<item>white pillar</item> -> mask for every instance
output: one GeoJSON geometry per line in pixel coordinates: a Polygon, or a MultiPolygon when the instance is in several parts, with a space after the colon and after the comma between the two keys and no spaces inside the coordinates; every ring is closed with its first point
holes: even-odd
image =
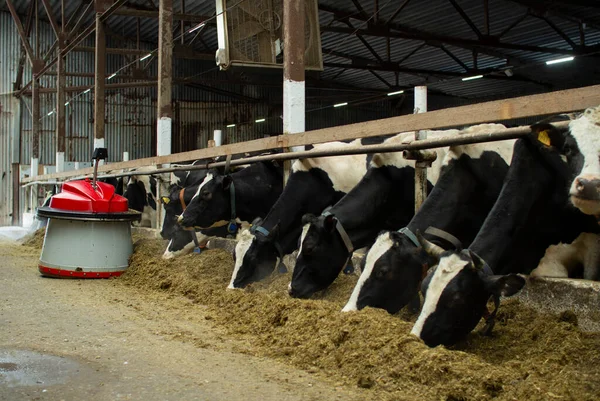
{"type": "Polygon", "coordinates": [[[63,172],[65,169],[65,157],[64,152],[57,152],[56,155],[56,172],[63,172]]]}
{"type": "MultiPolygon", "coordinates": [[[[283,133],[290,134],[301,133],[305,131],[305,81],[296,81],[289,79],[285,79],[283,85],[283,133]]],[[[292,152],[305,150],[305,146],[295,146],[290,148],[292,152]]]]}
{"type": "Polygon", "coordinates": [[[222,130],[214,130],[213,137],[214,142],[216,147],[222,145],[222,130]]]}
{"type": "Polygon", "coordinates": [[[171,118],[167,117],[161,117],[157,122],[157,156],[171,155],[171,136],[172,122],[171,118]]]}
{"type": "Polygon", "coordinates": [[[37,158],[32,158],[31,161],[31,176],[34,177],[38,175],[39,163],[39,159],[37,158]]]}

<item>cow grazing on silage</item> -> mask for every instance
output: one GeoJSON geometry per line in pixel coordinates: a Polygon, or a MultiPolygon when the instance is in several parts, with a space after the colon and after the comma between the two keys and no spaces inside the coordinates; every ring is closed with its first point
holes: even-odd
{"type": "MultiPolygon", "coordinates": [[[[252,226],[252,231],[243,231],[234,253],[235,262],[234,271],[228,288],[242,288],[271,274],[284,255],[290,254],[297,248],[302,226],[301,217],[307,213],[320,214],[325,208],[334,204],[354,186],[366,172],[370,159],[370,155],[359,155],[310,158],[295,161],[288,181],[281,195],[264,220],[252,226]]],[[[334,142],[316,145],[313,148],[321,150],[344,147],[352,147],[364,144],[381,142],[381,139],[356,140],[350,143],[334,142]]]]}
{"type": "MultiPolygon", "coordinates": [[[[419,285],[424,273],[437,262],[424,251],[415,234],[419,229],[422,233],[429,227],[434,227],[452,234],[467,246],[473,240],[499,195],[512,155],[514,140],[497,142],[452,146],[446,155],[441,175],[435,187],[410,223],[399,231],[386,231],[380,234],[375,243],[364,258],[360,277],[350,298],[343,310],[350,311],[361,309],[368,306],[386,309],[390,313],[396,313],[418,294],[419,285]]],[[[506,127],[498,124],[484,124],[466,129],[463,133],[500,131],[506,127]]],[[[431,240],[440,245],[454,245],[438,237],[428,236],[431,240]]]]}
{"type": "MultiPolygon", "coordinates": [[[[594,216],[584,214],[569,202],[570,191],[587,164],[581,162],[581,153],[573,152],[573,145],[577,138],[585,138],[587,134],[597,137],[595,120],[599,109],[591,109],[570,124],[569,132],[562,133],[547,125],[535,126],[532,134],[516,141],[511,165],[499,197],[469,249],[461,252],[431,252],[434,256],[440,258],[439,264],[423,284],[425,303],[412,332],[430,346],[453,344],[466,336],[477,324],[486,311],[485,304],[490,296],[499,304],[499,295],[510,296],[524,286],[524,280],[512,273],[530,271],[535,268],[549,245],[572,241],[582,232],[598,232],[598,225],[594,216]]],[[[597,147],[593,155],[597,164],[598,152],[597,147]]],[[[583,207],[584,211],[593,212],[593,208],[583,207]]]]}
{"type": "MultiPolygon", "coordinates": [[[[304,215],[302,220],[303,226],[300,242],[300,248],[289,289],[289,295],[299,298],[306,298],[330,285],[340,273],[352,255],[352,250],[371,245],[378,233],[383,229],[389,229],[405,226],[414,214],[414,161],[405,159],[400,152],[374,154],[369,168],[358,184],[338,202],[320,216],[309,214],[304,215]]],[[[428,185],[430,190],[437,180],[448,147],[436,149],[437,158],[428,171],[428,185]]],[[[384,141],[385,144],[402,143],[409,143],[414,140],[414,132],[399,134],[384,141]]],[[[432,138],[457,134],[458,130],[428,131],[428,138],[432,138]]]]}

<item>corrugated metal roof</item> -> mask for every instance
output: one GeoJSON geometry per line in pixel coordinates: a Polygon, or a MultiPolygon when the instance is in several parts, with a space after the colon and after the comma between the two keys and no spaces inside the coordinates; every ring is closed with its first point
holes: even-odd
{"type": "MultiPolygon", "coordinates": [[[[461,16],[449,0],[411,0],[391,23],[392,33],[401,29],[468,40],[477,40],[477,34],[461,16]]],[[[365,40],[382,59],[400,63],[400,68],[465,73],[464,68],[438,46],[442,43],[434,41],[419,49],[424,44],[422,40],[391,38],[389,56],[387,38],[364,35],[365,40]],[[402,60],[417,49],[407,60],[402,60]]],[[[585,31],[587,45],[600,44],[600,8],[573,5],[566,2],[548,2],[543,2],[550,11],[543,16],[561,30],[575,43],[579,44],[579,20],[588,21],[585,31]]],[[[342,73],[339,68],[326,66],[320,77],[345,85],[350,84],[372,90],[386,90],[390,86],[410,87],[416,84],[431,83],[424,75],[401,72],[377,71],[378,77],[366,70],[349,69],[342,73]]],[[[520,45],[545,46],[568,51],[571,47],[545,20],[530,14],[501,38],[502,42],[520,45]]],[[[540,63],[557,57],[556,55],[512,49],[491,48],[490,54],[478,53],[477,66],[480,70],[498,68],[506,64],[506,58],[517,58],[520,63],[540,63]]],[[[489,35],[498,35],[514,22],[523,17],[528,8],[515,0],[489,0],[489,35]]],[[[322,48],[362,59],[377,60],[357,36],[345,33],[321,32],[322,48]]],[[[320,9],[319,16],[321,26],[349,28],[345,22],[335,20],[333,14],[322,9],[335,9],[349,16],[348,20],[353,27],[362,29],[370,27],[360,16],[354,4],[346,0],[319,0],[320,9]]],[[[447,94],[461,93],[465,97],[479,98],[481,94],[480,88],[469,92],[468,87],[479,87],[487,85],[487,95],[502,97],[507,87],[520,85],[519,81],[503,86],[492,80],[485,80],[473,86],[469,85],[447,94]]],[[[485,35],[485,19],[482,0],[455,0],[480,32],[485,35]]],[[[108,21],[109,31],[135,41],[136,33],[136,18],[127,16],[111,16],[108,21]]],[[[158,26],[155,18],[140,18],[140,36],[145,43],[144,48],[156,47],[158,26]]],[[[393,15],[401,3],[394,0],[378,0],[379,12],[369,22],[376,25],[382,24],[393,15]]],[[[468,45],[444,44],[445,48],[469,68],[474,68],[473,52],[468,45]]],[[[185,12],[189,14],[211,16],[215,14],[215,2],[186,0],[185,12]]],[[[200,52],[213,52],[217,46],[217,37],[215,28],[207,26],[201,36],[210,51],[198,40],[192,45],[200,52]]],[[[325,51],[323,56],[325,63],[352,64],[348,58],[325,51]]],[[[460,88],[461,79],[442,76],[434,79],[444,78],[444,84],[434,85],[441,90],[451,87],[460,88]],[[455,80],[455,84],[448,84],[447,80],[455,80]]],[[[368,18],[375,14],[374,1],[358,0],[368,18]]],[[[133,8],[149,9],[147,0],[129,0],[128,5],[133,8]]],[[[16,7],[23,16],[26,12],[28,0],[14,0],[16,7]]],[[[70,15],[78,8],[79,2],[66,2],[66,15],[70,15]]],[[[60,15],[60,1],[51,0],[55,13],[60,15]]],[[[189,88],[177,90],[193,101],[189,88]]],[[[174,11],[181,12],[181,2],[174,2],[174,11]]],[[[179,35],[179,22],[174,22],[175,37],[179,35]]],[[[112,66],[117,67],[124,62],[121,56],[112,66]]],[[[548,82],[559,89],[561,82],[548,82]]],[[[84,23],[92,23],[92,12],[84,23]]],[[[185,36],[188,43],[194,35],[190,34],[185,36]]],[[[593,71],[596,77],[600,76],[600,71],[593,71]]],[[[6,4],[0,4],[0,9],[6,9],[6,4]]],[[[528,90],[531,85],[525,85],[522,89],[528,90]]],[[[92,81],[79,78],[78,82],[92,81]]],[[[40,15],[45,16],[40,5],[40,15]]],[[[248,69],[248,74],[253,74],[253,69],[248,69]]],[[[187,23],[186,27],[191,27],[194,23],[187,23]]],[[[93,45],[90,37],[87,45],[93,45]]]]}

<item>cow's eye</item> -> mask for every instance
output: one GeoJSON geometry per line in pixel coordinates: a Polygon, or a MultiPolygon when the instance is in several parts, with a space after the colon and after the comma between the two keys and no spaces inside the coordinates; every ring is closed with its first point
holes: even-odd
{"type": "Polygon", "coordinates": [[[378,279],[382,279],[386,276],[387,272],[387,270],[385,269],[377,269],[375,273],[375,277],[378,279]]]}
{"type": "Polygon", "coordinates": [[[206,191],[202,193],[202,195],[203,199],[208,200],[210,200],[212,197],[212,193],[208,191],[206,191]]]}
{"type": "Polygon", "coordinates": [[[572,150],[571,146],[567,145],[565,145],[563,149],[563,154],[567,156],[570,156],[572,154],[572,150]]]}

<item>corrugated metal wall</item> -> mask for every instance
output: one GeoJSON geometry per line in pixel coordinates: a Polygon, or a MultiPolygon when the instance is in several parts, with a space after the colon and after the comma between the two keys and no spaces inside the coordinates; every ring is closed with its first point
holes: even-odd
{"type": "Polygon", "coordinates": [[[18,162],[18,144],[18,129],[19,103],[10,93],[13,88],[13,78],[16,74],[18,62],[13,62],[15,55],[19,39],[16,30],[13,26],[10,16],[4,13],[0,13],[0,225],[11,225],[12,215],[12,191],[13,173],[18,175],[18,171],[12,172],[11,163],[18,162]]]}

